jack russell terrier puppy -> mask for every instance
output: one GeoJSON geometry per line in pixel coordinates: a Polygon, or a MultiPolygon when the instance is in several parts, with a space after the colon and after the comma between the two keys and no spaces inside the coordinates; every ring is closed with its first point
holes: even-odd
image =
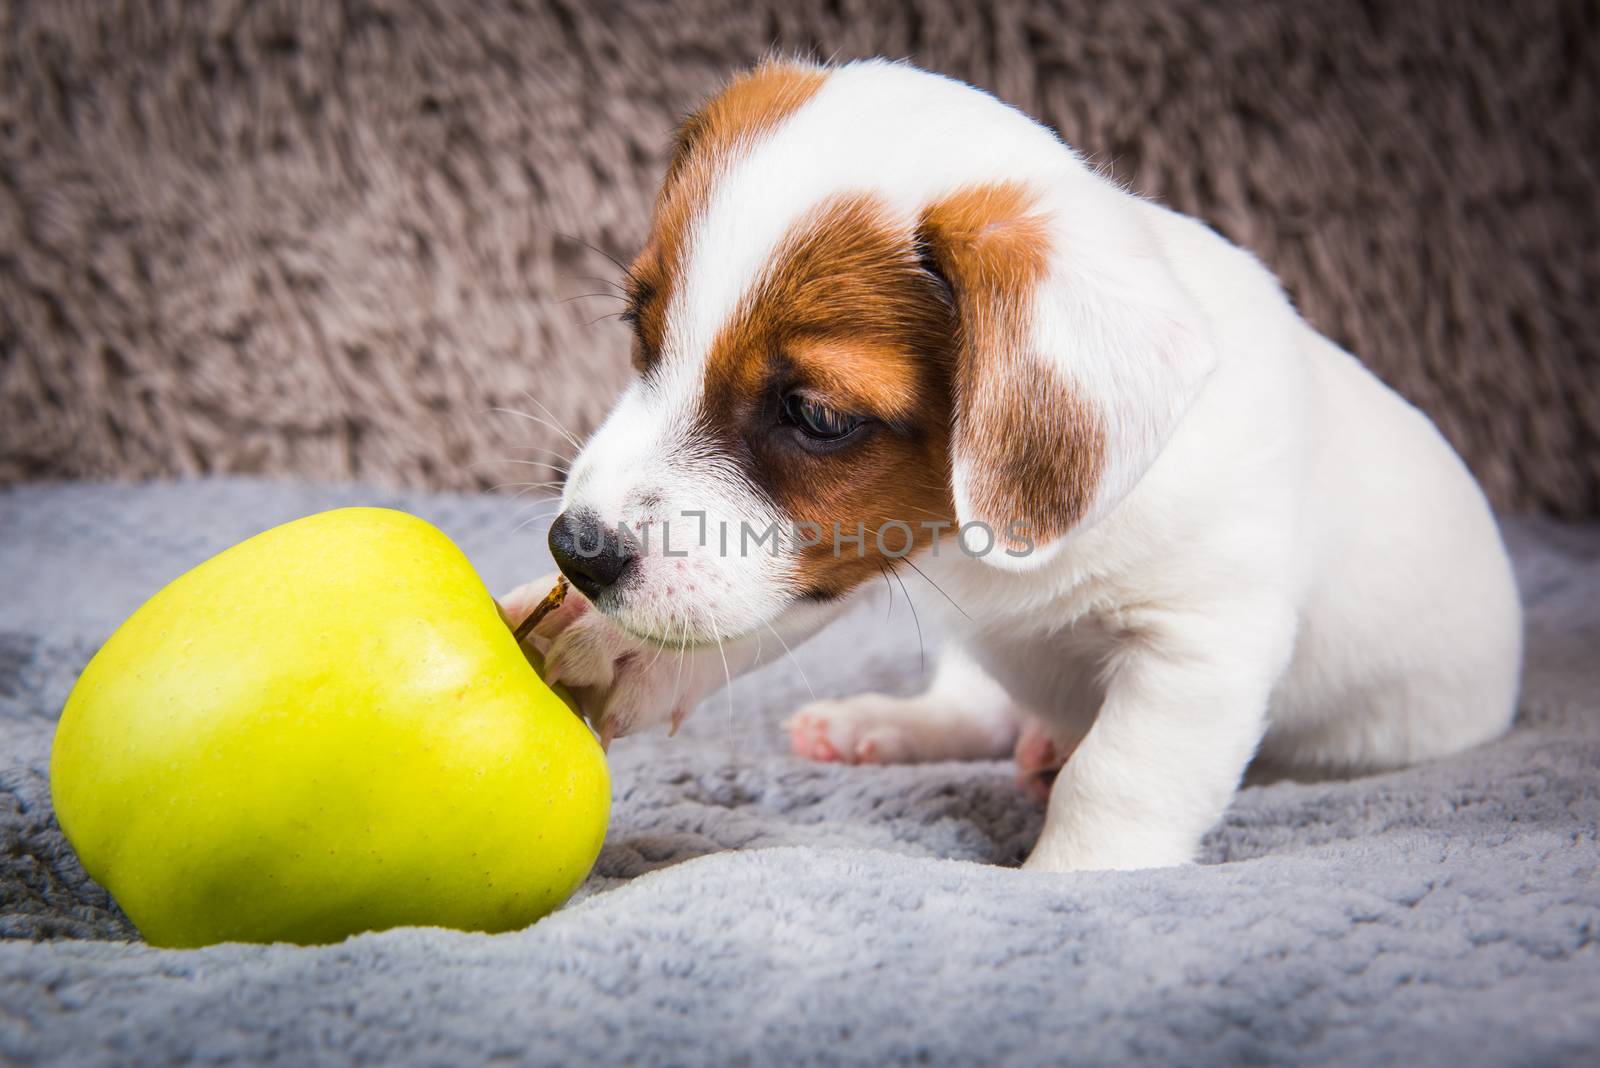
{"type": "MultiPolygon", "coordinates": [[[[680,718],[728,677],[794,645],[836,615],[850,592],[907,561],[948,595],[953,640],[926,694],[814,702],[788,722],[794,751],[813,760],[876,763],[1015,756],[1036,783],[1057,767],[1041,837],[1025,866],[1048,871],[1153,867],[1190,862],[1254,759],[1294,774],[1341,775],[1388,769],[1453,753],[1501,734],[1513,718],[1522,656],[1519,597],[1495,522],[1474,479],[1429,420],[1301,319],[1266,268],[1204,225],[1126,192],[1036,122],[978,89],[899,63],[872,61],[831,67],[772,61],[737,79],[684,123],[628,286],[637,378],[573,462],[549,545],[577,591],[529,639],[606,739],[680,718]]],[[[520,618],[551,586],[545,578],[504,598],[507,617],[520,618]]]]}

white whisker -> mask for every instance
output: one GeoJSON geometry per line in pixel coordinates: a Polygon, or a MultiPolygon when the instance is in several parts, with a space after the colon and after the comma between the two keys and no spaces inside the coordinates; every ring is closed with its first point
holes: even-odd
{"type": "Polygon", "coordinates": [[[801,676],[804,683],[812,700],[816,701],[816,695],[803,668],[782,636],[769,621],[766,625],[778,640],[792,664],[801,676]]]}
{"type": "Polygon", "coordinates": [[[708,617],[723,665],[725,674],[725,686],[728,694],[727,705],[727,726],[731,737],[734,720],[734,709],[731,674],[720,632],[713,615],[708,610],[708,617]]]}
{"type": "MultiPolygon", "coordinates": [[[[533,414],[503,407],[496,407],[489,410],[496,413],[509,415],[524,419],[547,428],[561,435],[577,450],[581,450],[581,444],[564,428],[549,420],[533,414]]],[[[563,455],[563,459],[570,461],[574,455],[563,455]]]]}
{"type": "MultiPolygon", "coordinates": [[[[680,692],[684,662],[686,658],[686,653],[689,625],[690,620],[688,611],[686,609],[683,619],[683,636],[680,640],[677,655],[677,668],[675,672],[672,696],[670,707],[671,711],[675,712],[680,692]]],[[[670,636],[670,625],[668,632],[670,636]]]]}
{"type": "Polygon", "coordinates": [[[509,499],[515,501],[533,492],[540,491],[554,492],[560,489],[562,484],[558,482],[547,481],[530,483],[518,482],[507,482],[499,483],[488,488],[487,492],[492,493],[515,487],[519,487],[516,492],[510,495],[509,499]]]}
{"type": "Polygon", "coordinates": [[[532,516],[516,525],[511,533],[514,535],[531,526],[535,523],[553,519],[559,512],[559,507],[547,513],[532,516]]]}
{"type": "Polygon", "coordinates": [[[583,446],[581,441],[559,419],[553,411],[529,392],[524,389],[523,394],[526,399],[539,406],[541,410],[549,419],[554,427],[576,451],[581,452],[583,446]]]}
{"type": "MultiPolygon", "coordinates": [[[[666,648],[666,640],[656,642],[657,648],[655,654],[645,669],[646,673],[652,670],[666,648]]],[[[676,612],[674,611],[669,618],[666,634],[670,635],[674,623],[676,619],[676,612]]]]}
{"type": "Polygon", "coordinates": [[[529,466],[546,467],[566,474],[570,469],[566,462],[568,458],[555,450],[544,449],[536,446],[516,446],[515,448],[531,451],[546,453],[551,456],[559,457],[563,462],[559,463],[548,460],[534,460],[506,457],[475,461],[469,464],[468,468],[474,468],[496,463],[529,466]]]}

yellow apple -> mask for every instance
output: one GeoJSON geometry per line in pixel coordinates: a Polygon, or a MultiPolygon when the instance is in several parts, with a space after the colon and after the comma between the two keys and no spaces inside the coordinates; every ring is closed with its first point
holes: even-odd
{"type": "Polygon", "coordinates": [[[384,509],[349,508],[311,516],[256,535],[182,575],[134,613],[91,660],[68,699],[51,752],[52,793],[59,822],[90,875],[107,887],[151,944],[192,947],[226,940],[327,943],[361,931],[420,924],[493,931],[523,927],[562,904],[588,874],[603,840],[609,811],[609,779],[601,748],[587,727],[529,665],[469,561],[442,532],[414,516],[384,509]]]}

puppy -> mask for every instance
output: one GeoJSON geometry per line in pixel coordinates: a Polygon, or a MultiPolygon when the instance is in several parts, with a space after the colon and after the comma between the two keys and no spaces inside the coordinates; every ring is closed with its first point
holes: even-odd
{"type": "MultiPolygon", "coordinates": [[[[573,463],[549,544],[579,592],[535,632],[552,676],[574,686],[606,739],[681,717],[728,676],[798,643],[837,614],[852,590],[912,561],[947,594],[955,640],[925,694],[907,699],[868,695],[804,707],[789,724],[795,752],[813,759],[863,763],[1016,756],[1030,774],[1060,766],[1029,867],[1051,871],[1152,867],[1190,862],[1254,759],[1303,775],[1356,774],[1443,756],[1501,734],[1513,715],[1521,661],[1520,606],[1506,554],[1480,489],[1432,423],[1299,317],[1265,268],[1202,224],[1134,196],[1098,173],[1047,129],[979,90],[902,64],[871,60],[833,68],[772,61],[737,79],[684,123],[628,286],[637,378],[573,463]]],[[[506,598],[507,615],[520,616],[550,585],[541,579],[506,598]]]]}

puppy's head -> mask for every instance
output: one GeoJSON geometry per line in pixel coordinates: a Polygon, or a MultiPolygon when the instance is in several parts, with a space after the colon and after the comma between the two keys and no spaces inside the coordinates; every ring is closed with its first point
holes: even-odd
{"type": "Polygon", "coordinates": [[[559,563],[595,604],[633,634],[669,644],[712,642],[757,631],[795,604],[837,599],[908,555],[961,531],[960,550],[1006,567],[1028,566],[1123,496],[1153,459],[1210,363],[1188,307],[1127,196],[1096,177],[1049,132],[979,91],[898,64],[868,63],[833,69],[770,62],[736,81],[684,123],[655,210],[649,240],[628,273],[637,379],[575,461],[551,540],[559,563]]]}

